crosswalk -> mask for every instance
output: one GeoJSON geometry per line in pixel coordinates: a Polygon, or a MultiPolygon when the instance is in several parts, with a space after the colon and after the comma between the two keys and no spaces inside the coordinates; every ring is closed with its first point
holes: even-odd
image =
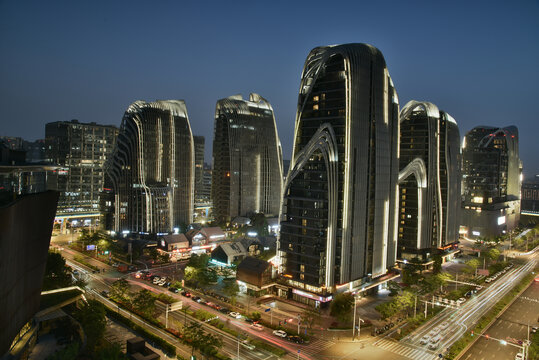
{"type": "Polygon", "coordinates": [[[311,342],[307,345],[309,346],[303,346],[302,345],[301,350],[302,355],[303,353],[310,356],[314,356],[322,352],[326,349],[332,346],[337,342],[329,340],[327,340],[322,338],[318,338],[315,340],[311,340],[311,342]]]}
{"type": "Polygon", "coordinates": [[[417,360],[431,360],[437,358],[436,355],[424,349],[408,346],[393,340],[383,338],[375,342],[374,345],[381,348],[410,359],[417,360]]]}

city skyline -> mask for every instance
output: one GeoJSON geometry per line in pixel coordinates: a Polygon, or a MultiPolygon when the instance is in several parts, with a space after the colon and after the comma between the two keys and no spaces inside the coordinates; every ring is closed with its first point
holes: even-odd
{"type": "Polygon", "coordinates": [[[534,108],[533,85],[539,81],[539,73],[533,70],[539,58],[539,47],[537,43],[539,3],[529,0],[514,5],[488,2],[447,5],[420,3],[416,6],[394,3],[390,6],[339,2],[334,7],[350,9],[329,21],[324,31],[309,31],[302,20],[303,6],[299,4],[208,4],[209,11],[201,5],[168,3],[157,7],[139,6],[143,3],[86,4],[1,3],[0,8],[0,48],[5,55],[1,62],[0,104],[4,110],[2,135],[23,137],[28,140],[43,138],[45,122],[77,120],[119,126],[124,109],[135,100],[184,99],[190,110],[194,135],[205,135],[207,141],[205,161],[211,161],[211,134],[215,101],[235,93],[246,95],[252,91],[263,94],[273,105],[283,148],[283,159],[291,159],[297,87],[304,56],[311,48],[328,44],[369,43],[384,52],[403,105],[413,99],[432,102],[458,119],[462,134],[479,125],[499,126],[516,125],[521,131],[521,156],[527,178],[539,172],[539,160],[534,156],[535,146],[534,136],[539,129],[534,108]],[[167,48],[167,58],[153,56],[171,40],[183,44],[167,48]],[[145,18],[150,26],[133,27],[133,19],[145,18]],[[377,25],[383,19],[386,26],[377,25]],[[242,41],[227,41],[232,37],[242,41]]]}

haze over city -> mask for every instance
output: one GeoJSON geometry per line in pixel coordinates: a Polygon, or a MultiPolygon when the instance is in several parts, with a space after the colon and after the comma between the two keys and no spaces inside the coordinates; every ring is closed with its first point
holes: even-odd
{"type": "Polygon", "coordinates": [[[290,159],[300,77],[305,57],[314,46],[358,42],[369,43],[382,51],[399,97],[401,107],[412,99],[432,102],[455,118],[462,136],[476,125],[504,126],[517,125],[520,137],[520,155],[525,175],[531,176],[539,172],[536,136],[539,130],[535,99],[539,73],[536,69],[539,58],[539,2],[530,0],[511,2],[493,1],[435,3],[431,2],[331,2],[255,2],[183,2],[165,1],[154,3],[140,1],[75,3],[67,1],[47,2],[32,1],[28,2],[2,1],[0,5],[0,79],[0,99],[3,136],[19,136],[29,140],[43,138],[45,122],[74,120],[119,126],[125,110],[134,100],[185,99],[193,133],[206,136],[206,161],[211,163],[211,143],[216,100],[236,94],[259,93],[272,103],[285,159],[290,159]]]}

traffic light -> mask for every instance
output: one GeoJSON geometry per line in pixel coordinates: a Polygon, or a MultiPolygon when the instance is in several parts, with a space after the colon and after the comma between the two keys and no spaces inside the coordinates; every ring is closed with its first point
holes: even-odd
{"type": "Polygon", "coordinates": [[[471,335],[473,338],[474,334],[474,331],[471,331],[471,335]]]}

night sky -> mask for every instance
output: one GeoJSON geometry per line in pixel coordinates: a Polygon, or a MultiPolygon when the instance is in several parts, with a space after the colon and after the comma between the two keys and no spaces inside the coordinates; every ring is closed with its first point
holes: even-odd
{"type": "Polygon", "coordinates": [[[186,101],[193,133],[206,136],[206,161],[210,162],[215,104],[218,99],[241,93],[246,98],[250,92],[257,92],[270,101],[274,109],[285,158],[290,160],[298,89],[302,68],[308,52],[315,46],[355,42],[369,43],[380,49],[384,55],[402,106],[412,99],[430,101],[453,116],[459,125],[461,136],[476,125],[518,126],[520,134],[520,150],[526,176],[539,173],[538,138],[539,130],[538,99],[539,69],[539,1],[348,1],[166,1],[0,1],[0,135],[17,136],[32,140],[44,137],[45,122],[73,120],[119,125],[125,109],[135,100],[182,99],[186,101]]]}

